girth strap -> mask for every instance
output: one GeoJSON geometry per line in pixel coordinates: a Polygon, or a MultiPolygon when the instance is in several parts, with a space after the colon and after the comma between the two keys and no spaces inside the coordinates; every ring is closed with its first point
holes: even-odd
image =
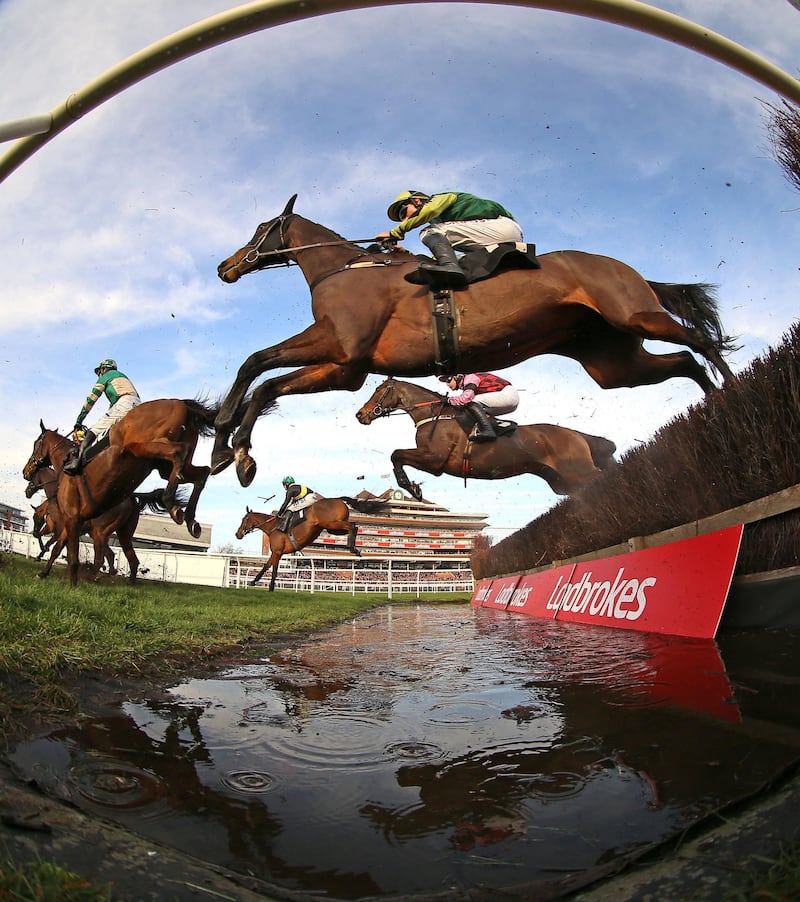
{"type": "Polygon", "coordinates": [[[455,316],[455,308],[453,298],[453,291],[449,289],[439,289],[429,291],[431,305],[435,346],[435,369],[438,374],[446,374],[457,372],[460,358],[459,342],[455,316]]]}

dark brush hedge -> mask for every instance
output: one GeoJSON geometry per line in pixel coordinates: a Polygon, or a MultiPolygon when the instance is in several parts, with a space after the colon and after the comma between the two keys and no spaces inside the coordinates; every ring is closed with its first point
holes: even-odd
{"type": "MultiPolygon", "coordinates": [[[[730,382],[663,426],[649,441],[623,454],[619,464],[576,494],[564,500],[514,534],[488,549],[475,549],[470,562],[476,579],[527,570],[557,560],[579,555],[699,519],[754,500],[800,483],[800,324],[793,325],[779,345],[753,361],[730,382]]],[[[747,528],[736,572],[745,573],[793,565],[800,562],[800,515],[793,512],[747,528]]]]}

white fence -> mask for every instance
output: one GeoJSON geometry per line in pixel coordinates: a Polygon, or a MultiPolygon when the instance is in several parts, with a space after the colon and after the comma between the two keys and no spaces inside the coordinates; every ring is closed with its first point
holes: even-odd
{"type": "MultiPolygon", "coordinates": [[[[390,566],[380,569],[358,569],[354,566],[339,565],[335,571],[315,566],[313,558],[304,555],[301,562],[293,555],[285,557],[279,569],[276,588],[299,592],[322,592],[377,593],[391,598],[395,594],[424,594],[452,592],[473,594],[474,580],[470,570],[432,570],[394,569],[390,566]]],[[[179,552],[136,548],[140,564],[139,576],[144,579],[228,588],[251,588],[250,584],[265,561],[264,557],[192,552],[179,552]]],[[[12,532],[0,526],[0,549],[33,558],[37,557],[40,550],[38,540],[29,533],[12,532]]],[[[129,573],[127,561],[119,547],[112,546],[117,570],[122,576],[129,573]]],[[[81,541],[79,555],[81,562],[93,561],[94,554],[92,545],[81,541]]],[[[268,585],[269,575],[267,571],[257,589],[264,589],[268,585]]]]}

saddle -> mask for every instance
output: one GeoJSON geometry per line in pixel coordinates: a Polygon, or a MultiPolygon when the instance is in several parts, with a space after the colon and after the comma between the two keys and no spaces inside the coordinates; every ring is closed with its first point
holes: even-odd
{"type": "MultiPolygon", "coordinates": [[[[501,243],[491,251],[481,248],[468,252],[461,256],[458,262],[467,279],[466,285],[487,279],[492,276],[508,270],[541,268],[536,253],[536,248],[534,244],[509,243],[501,243]]],[[[433,291],[451,289],[455,290],[463,289],[463,285],[456,286],[449,284],[448,274],[425,270],[419,270],[406,275],[406,280],[415,284],[427,285],[433,291]]],[[[420,262],[433,262],[433,258],[425,255],[416,255],[420,262]]]]}
{"type": "MultiPolygon", "coordinates": [[[[110,442],[109,435],[110,429],[103,437],[92,444],[86,453],[84,460],[84,465],[93,459],[109,447],[110,442]]],[[[68,459],[74,459],[78,454],[78,447],[69,452],[68,459]]]]}
{"type": "Polygon", "coordinates": [[[93,443],[88,450],[86,454],[85,463],[93,459],[109,447],[110,443],[110,430],[105,433],[103,437],[93,443]]]}

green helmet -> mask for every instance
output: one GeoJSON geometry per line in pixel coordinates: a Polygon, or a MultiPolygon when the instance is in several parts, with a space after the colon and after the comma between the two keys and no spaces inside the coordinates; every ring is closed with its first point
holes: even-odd
{"type": "Polygon", "coordinates": [[[114,359],[108,358],[101,361],[99,365],[94,369],[95,375],[100,375],[100,371],[106,369],[117,370],[117,363],[114,359]]]}
{"type": "Polygon", "coordinates": [[[387,211],[387,215],[390,220],[398,222],[403,221],[400,213],[401,207],[407,205],[410,199],[415,197],[423,199],[427,202],[431,196],[418,191],[408,190],[400,193],[389,206],[387,211]]]}
{"type": "Polygon", "coordinates": [[[295,482],[294,478],[290,476],[285,476],[282,481],[283,486],[288,486],[294,484],[295,482]]]}

